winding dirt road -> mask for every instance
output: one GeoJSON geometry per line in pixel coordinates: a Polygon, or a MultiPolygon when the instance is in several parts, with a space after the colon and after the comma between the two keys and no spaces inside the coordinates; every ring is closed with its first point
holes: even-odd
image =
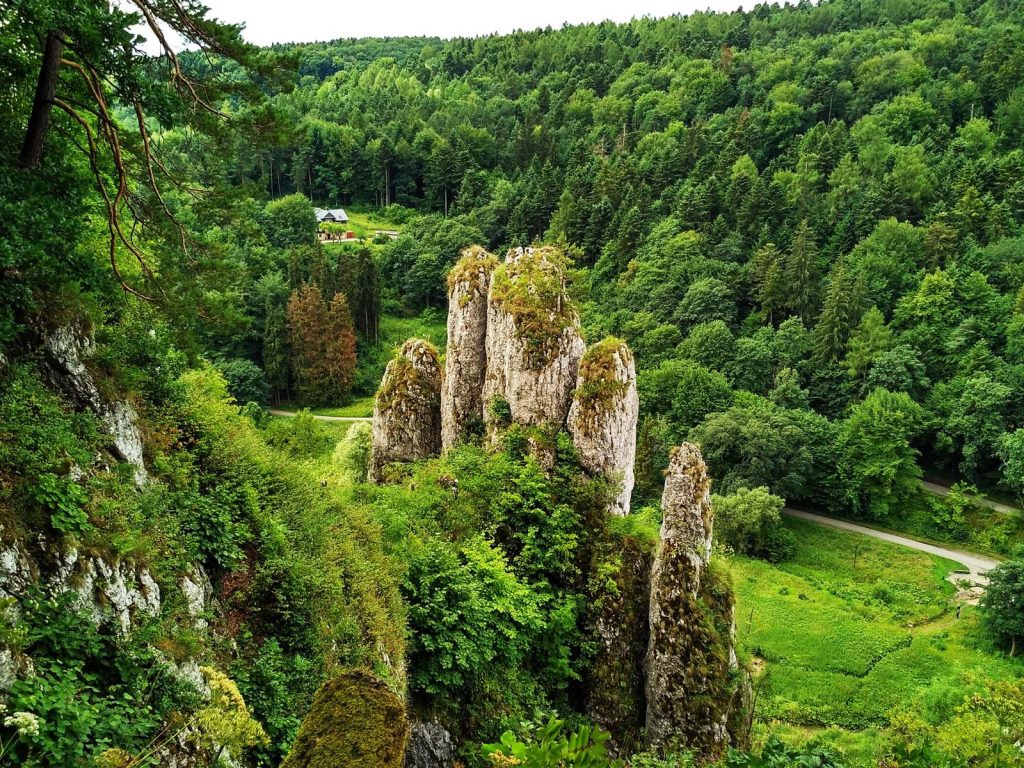
{"type": "Polygon", "coordinates": [[[970,577],[966,577],[962,574],[956,574],[957,578],[969,581],[975,585],[982,586],[987,583],[986,573],[999,564],[997,560],[973,553],[937,546],[853,523],[786,507],[782,511],[789,516],[840,529],[854,532],[930,554],[946,558],[962,564],[969,571],[970,577]]]}

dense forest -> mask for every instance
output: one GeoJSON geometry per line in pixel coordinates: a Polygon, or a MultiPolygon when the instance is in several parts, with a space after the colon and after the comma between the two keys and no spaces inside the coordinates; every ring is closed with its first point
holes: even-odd
{"type": "MultiPolygon", "coordinates": [[[[727,766],[999,766],[1024,764],[1019,649],[1024,630],[1024,190],[1024,7],[1008,0],[835,0],[460,39],[384,38],[254,47],[192,0],[19,1],[0,7],[0,554],[0,765],[304,767],[302,745],[317,742],[311,709],[361,729],[349,692],[371,676],[373,696],[440,731],[462,765],[611,766],[678,768],[715,760],[727,766]],[[389,395],[380,378],[409,335],[442,364],[451,274],[461,255],[535,245],[559,254],[558,308],[577,308],[587,343],[622,339],[635,356],[639,408],[632,515],[608,518],[609,483],[588,475],[568,434],[541,435],[511,425],[501,442],[473,438],[379,486],[371,482],[370,425],[319,421],[318,415],[363,419],[389,395]],[[755,683],[745,735],[710,756],[685,739],[669,748],[594,727],[592,672],[601,656],[601,610],[629,602],[630,566],[657,551],[669,457],[680,443],[698,444],[712,481],[716,541],[705,588],[690,605],[708,638],[739,635],[729,686],[748,673],[755,683]],[[951,573],[955,565],[781,519],[784,506],[865,522],[1002,560],[981,603],[951,573]],[[347,225],[318,225],[313,208],[346,208],[347,225]],[[140,22],[160,51],[146,56],[132,28],[140,22]],[[714,611],[736,599],[732,626],[714,611]],[[191,43],[176,54],[165,29],[191,43]],[[550,466],[531,451],[546,439],[550,466]]],[[[725,669],[727,653],[711,639],[692,663],[725,669]]],[[[620,710],[638,706],[623,683],[620,710]]]]}

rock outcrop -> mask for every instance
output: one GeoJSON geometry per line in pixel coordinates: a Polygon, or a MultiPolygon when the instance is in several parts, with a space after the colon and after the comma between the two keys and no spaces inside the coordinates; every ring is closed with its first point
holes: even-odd
{"type": "Polygon", "coordinates": [[[484,412],[482,391],[487,367],[486,344],[487,318],[487,306],[491,275],[498,264],[497,258],[477,245],[463,251],[462,256],[448,275],[449,308],[447,322],[447,342],[441,399],[442,449],[447,452],[468,430],[482,429],[484,412]]]}
{"type": "Polygon", "coordinates": [[[706,757],[717,757],[728,743],[727,722],[736,684],[730,677],[735,664],[732,637],[733,599],[728,582],[710,566],[713,519],[710,497],[710,478],[697,446],[686,444],[672,450],[663,496],[661,537],[652,570],[649,617],[649,642],[646,662],[647,740],[656,748],[679,741],[706,757]]]}
{"type": "Polygon", "coordinates": [[[409,736],[406,746],[403,768],[452,768],[456,755],[456,747],[449,732],[437,722],[412,721],[409,731],[409,736]]]}
{"type": "Polygon", "coordinates": [[[64,325],[45,336],[43,341],[44,357],[44,367],[54,387],[68,395],[78,406],[93,411],[112,440],[111,449],[116,458],[129,463],[134,467],[136,484],[141,485],[147,481],[148,476],[143,459],[143,441],[138,425],[138,417],[132,405],[123,399],[109,402],[102,397],[93,375],[83,361],[93,354],[95,346],[91,337],[83,331],[70,325],[64,325]]]}
{"type": "Polygon", "coordinates": [[[575,392],[568,416],[568,428],[584,468],[592,475],[603,475],[619,485],[619,492],[608,510],[614,514],[623,515],[629,514],[631,494],[634,484],[634,465],[636,450],[636,431],[639,407],[634,359],[628,345],[619,339],[608,338],[587,348],[580,363],[575,392]]]}
{"type": "Polygon", "coordinates": [[[380,680],[364,672],[349,671],[325,683],[316,694],[311,708],[302,723],[292,749],[280,768],[398,768],[402,766],[408,728],[404,702],[380,680]]]}
{"type": "Polygon", "coordinates": [[[488,303],[486,342],[487,364],[482,396],[485,422],[492,433],[507,420],[526,426],[548,425],[560,429],[565,425],[584,347],[578,316],[566,290],[565,258],[556,248],[514,249],[492,275],[488,303]]]}
{"type": "Polygon", "coordinates": [[[119,558],[108,558],[92,553],[85,553],[74,547],[60,548],[52,542],[39,538],[30,544],[20,539],[0,543],[0,597],[19,599],[26,598],[32,589],[39,588],[50,594],[74,593],[76,606],[98,626],[111,625],[117,633],[125,636],[138,620],[158,615],[161,607],[161,591],[148,569],[119,558]]]}
{"type": "Polygon", "coordinates": [[[427,342],[417,339],[409,339],[403,346],[397,358],[389,362],[376,397],[373,417],[372,446],[369,474],[371,480],[379,483],[385,479],[385,467],[394,462],[412,462],[439,455],[441,447],[441,426],[440,405],[441,373],[437,349],[427,342]]]}

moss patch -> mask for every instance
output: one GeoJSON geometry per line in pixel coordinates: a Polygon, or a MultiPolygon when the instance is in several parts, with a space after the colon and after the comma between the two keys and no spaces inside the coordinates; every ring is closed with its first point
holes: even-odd
{"type": "Polygon", "coordinates": [[[429,403],[440,400],[440,366],[438,349],[429,342],[419,339],[411,339],[404,344],[400,353],[389,365],[376,395],[377,404],[381,411],[388,410],[401,402],[408,403],[429,403]]]}
{"type": "Polygon", "coordinates": [[[291,752],[282,764],[283,768],[401,768],[408,727],[403,701],[379,679],[361,671],[350,671],[325,683],[317,693],[310,711],[303,722],[291,752]]]}
{"type": "Polygon", "coordinates": [[[525,252],[516,261],[499,265],[492,276],[491,297],[494,305],[509,313],[514,319],[517,337],[525,346],[531,362],[539,366],[549,361],[559,348],[562,333],[574,324],[577,316],[576,309],[568,294],[566,274],[568,259],[561,250],[550,246],[525,252]]]}
{"type": "Polygon", "coordinates": [[[450,292],[460,283],[466,285],[466,289],[460,300],[463,306],[468,302],[476,290],[486,294],[486,280],[498,266],[499,262],[496,256],[488,252],[480,246],[475,245],[463,250],[460,258],[451,269],[447,277],[447,284],[450,292]]]}

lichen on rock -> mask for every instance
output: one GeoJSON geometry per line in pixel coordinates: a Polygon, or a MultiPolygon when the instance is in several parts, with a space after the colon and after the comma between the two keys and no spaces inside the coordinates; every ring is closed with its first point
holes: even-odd
{"type": "Polygon", "coordinates": [[[330,680],[320,688],[300,728],[292,749],[280,768],[402,768],[408,727],[404,702],[378,678],[362,671],[348,671],[330,680]]]}
{"type": "Polygon", "coordinates": [[[449,304],[447,323],[447,344],[441,396],[442,449],[447,452],[476,422],[482,426],[484,405],[482,395],[483,384],[486,371],[486,348],[487,304],[491,275],[498,264],[498,258],[477,245],[464,250],[460,259],[454,266],[448,276],[449,304]]]}
{"type": "MultiPolygon", "coordinates": [[[[489,404],[499,398],[508,403],[511,421],[528,426],[547,424],[560,428],[565,425],[584,347],[578,314],[567,292],[566,268],[567,259],[557,248],[546,247],[535,249],[517,249],[509,252],[504,263],[492,275],[488,303],[486,346],[487,367],[483,390],[483,404],[489,404]]],[[[485,408],[485,421],[492,431],[497,427],[489,408],[485,408]]]]}
{"type": "Polygon", "coordinates": [[[646,662],[647,740],[655,749],[679,742],[708,758],[718,757],[728,742],[727,721],[736,686],[732,632],[733,598],[727,576],[710,565],[713,516],[710,500],[710,478],[697,446],[685,443],[671,452],[662,502],[663,519],[660,540],[652,570],[649,617],[649,642],[646,662]]]}
{"type": "Polygon", "coordinates": [[[604,476],[619,484],[619,492],[609,508],[613,514],[628,515],[634,482],[634,464],[636,452],[636,429],[639,409],[634,358],[626,342],[610,337],[587,348],[580,362],[576,387],[568,417],[568,428],[579,454],[582,465],[591,474],[604,476]]]}
{"type": "Polygon", "coordinates": [[[375,482],[381,482],[385,476],[385,468],[393,462],[413,462],[439,455],[441,447],[441,422],[440,407],[441,373],[437,349],[428,342],[418,339],[410,339],[403,346],[398,356],[388,364],[375,400],[372,434],[372,447],[369,476],[375,482]]]}
{"type": "Polygon", "coordinates": [[[456,755],[456,746],[450,733],[437,721],[422,721],[416,720],[411,723],[405,751],[404,764],[403,768],[452,768],[456,755]]]}

